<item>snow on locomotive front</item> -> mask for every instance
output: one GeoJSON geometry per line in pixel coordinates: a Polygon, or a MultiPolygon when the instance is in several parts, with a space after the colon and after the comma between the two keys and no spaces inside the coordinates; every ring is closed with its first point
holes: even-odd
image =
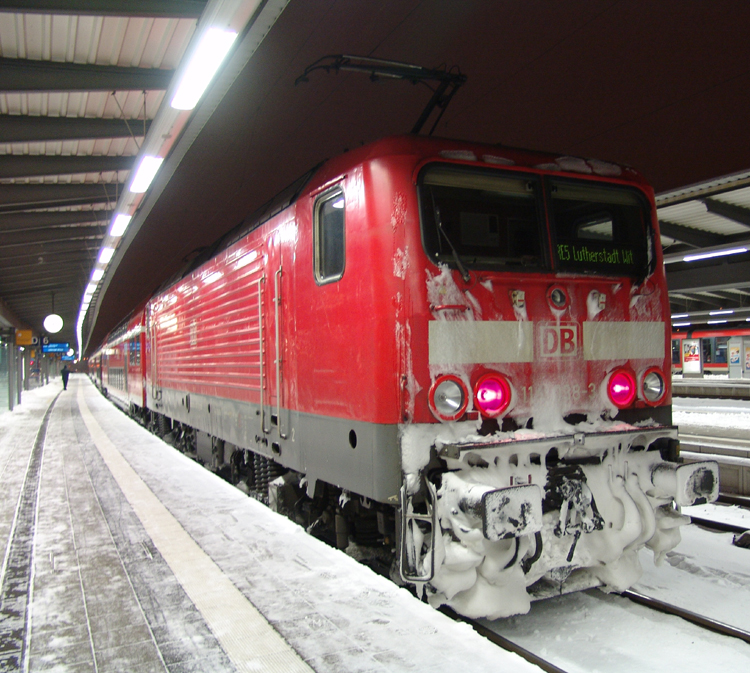
{"type": "Polygon", "coordinates": [[[608,163],[414,138],[409,191],[401,192],[393,174],[391,224],[395,233],[394,273],[404,285],[395,299],[396,331],[402,371],[403,422],[399,433],[402,462],[400,570],[403,579],[424,588],[432,605],[447,604],[464,615],[497,617],[526,612],[534,598],[595,586],[623,591],[642,574],[637,554],[644,545],[653,551],[657,564],[679,541],[679,526],[688,521],[679,507],[717,498],[718,469],[715,463],[678,464],[677,430],[671,424],[669,307],[652,191],[635,171],[608,163]]]}

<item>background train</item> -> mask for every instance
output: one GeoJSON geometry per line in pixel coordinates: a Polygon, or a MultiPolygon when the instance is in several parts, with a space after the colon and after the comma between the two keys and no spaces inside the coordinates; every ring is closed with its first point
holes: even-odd
{"type": "Polygon", "coordinates": [[[695,329],[682,332],[672,332],[672,369],[674,373],[682,373],[683,365],[683,354],[681,343],[685,338],[694,339],[700,339],[702,361],[704,372],[718,374],[728,374],[728,342],[731,337],[746,337],[750,341],[750,329],[744,328],[730,328],[721,330],[705,330],[695,329]]]}
{"type": "Polygon", "coordinates": [[[718,471],[715,463],[678,464],[676,430],[671,424],[669,307],[652,190],[634,170],[609,163],[410,135],[382,140],[327,161],[235,228],[183,274],[159,291],[115,330],[92,359],[96,381],[113,398],[183,450],[324,538],[417,589],[434,605],[448,604],[465,615],[495,617],[528,611],[532,598],[593,586],[623,590],[640,576],[638,550],[647,544],[658,560],[679,541],[680,506],[717,497],[718,471]]]}

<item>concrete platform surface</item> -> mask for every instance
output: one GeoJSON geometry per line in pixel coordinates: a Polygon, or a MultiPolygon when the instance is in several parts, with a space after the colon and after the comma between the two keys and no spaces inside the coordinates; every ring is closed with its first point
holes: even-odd
{"type": "Polygon", "coordinates": [[[708,375],[703,378],[673,378],[672,385],[673,397],[696,397],[726,399],[750,400],[750,379],[729,379],[725,377],[708,375]]]}
{"type": "Polygon", "coordinates": [[[344,672],[535,671],[539,669],[489,643],[464,624],[456,623],[351,559],[306,534],[304,530],[240,492],[143,429],[108,402],[83,375],[74,375],[66,392],[58,381],[24,394],[21,406],[0,416],[0,551],[3,555],[0,621],[0,670],[125,672],[320,671],[344,672]]]}

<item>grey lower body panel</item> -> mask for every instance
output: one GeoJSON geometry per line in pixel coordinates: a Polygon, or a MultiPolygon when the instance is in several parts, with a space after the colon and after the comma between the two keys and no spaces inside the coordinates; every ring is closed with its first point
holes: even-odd
{"type": "Polygon", "coordinates": [[[321,480],[380,502],[396,503],[402,480],[398,425],[379,424],[297,412],[282,408],[278,417],[275,408],[266,407],[264,415],[257,404],[163,388],[157,401],[150,394],[148,402],[150,409],[241,448],[265,455],[288,468],[304,473],[310,479],[321,480]]]}

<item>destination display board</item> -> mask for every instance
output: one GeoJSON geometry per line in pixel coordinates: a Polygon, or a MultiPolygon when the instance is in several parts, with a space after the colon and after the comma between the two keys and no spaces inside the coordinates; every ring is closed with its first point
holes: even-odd
{"type": "Polygon", "coordinates": [[[66,354],[70,347],[69,343],[50,343],[46,344],[43,344],[42,349],[43,353],[59,353],[66,354]]]}

